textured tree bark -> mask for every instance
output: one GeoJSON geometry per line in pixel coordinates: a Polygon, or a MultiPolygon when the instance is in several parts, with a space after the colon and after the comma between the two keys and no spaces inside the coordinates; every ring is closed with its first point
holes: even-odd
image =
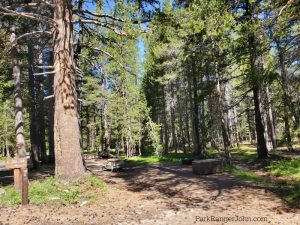
{"type": "Polygon", "coordinates": [[[78,102],[75,79],[76,79],[76,74],[73,51],[72,20],[72,6],[70,0],[54,0],[54,19],[57,24],[54,36],[54,66],[55,70],[54,83],[55,109],[54,118],[54,132],[55,154],[55,172],[56,176],[63,179],[67,179],[82,176],[85,172],[82,155],[81,145],[80,124],[78,110],[77,111],[78,102]]]}
{"type": "MultiPolygon", "coordinates": [[[[14,89],[15,95],[14,93],[15,107],[15,125],[16,145],[17,153],[18,157],[26,157],[26,150],[24,134],[23,121],[23,101],[21,93],[22,93],[21,86],[21,79],[20,66],[19,61],[17,57],[17,53],[18,51],[16,47],[13,47],[11,51],[12,53],[11,57],[12,59],[12,68],[14,83],[14,89]]],[[[11,33],[10,40],[13,44],[16,38],[15,29],[15,25],[11,25],[11,33]]]]}

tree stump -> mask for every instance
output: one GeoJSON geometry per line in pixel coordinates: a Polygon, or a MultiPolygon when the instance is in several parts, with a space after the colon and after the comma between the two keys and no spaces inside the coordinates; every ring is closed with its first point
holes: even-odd
{"type": "Polygon", "coordinates": [[[192,167],[193,173],[203,175],[209,174],[220,173],[223,171],[222,160],[216,159],[207,159],[205,160],[197,160],[192,162],[192,167]]]}

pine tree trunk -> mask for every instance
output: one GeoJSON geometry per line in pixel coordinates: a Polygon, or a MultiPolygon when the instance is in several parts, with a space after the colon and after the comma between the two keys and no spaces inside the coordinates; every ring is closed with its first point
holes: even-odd
{"type": "Polygon", "coordinates": [[[267,103],[266,101],[267,107],[267,124],[269,132],[270,140],[271,138],[272,148],[275,149],[276,149],[277,145],[276,144],[276,135],[273,114],[272,105],[270,101],[270,98],[269,89],[270,88],[266,87],[266,95],[267,103]]]}
{"type": "Polygon", "coordinates": [[[5,157],[9,157],[11,156],[10,153],[8,143],[8,130],[7,117],[7,113],[6,104],[5,102],[4,117],[5,115],[4,120],[4,136],[5,136],[4,140],[5,144],[4,142],[5,151],[3,155],[7,156],[5,157]]]}
{"type": "Polygon", "coordinates": [[[264,86],[263,88],[261,88],[259,99],[260,99],[260,111],[262,116],[262,120],[264,128],[264,134],[266,142],[266,145],[268,149],[272,149],[273,147],[272,142],[272,138],[270,134],[271,134],[270,128],[268,125],[269,116],[268,101],[269,101],[267,95],[267,90],[264,86]]]}
{"type": "MultiPolygon", "coordinates": [[[[45,112],[43,98],[44,100],[44,88],[43,90],[44,77],[40,75],[37,79],[37,83],[36,88],[37,86],[36,94],[37,98],[37,115],[36,113],[38,132],[38,144],[40,152],[40,158],[42,163],[46,163],[48,162],[46,150],[46,146],[45,129],[45,112]]],[[[43,60],[41,58],[40,60],[40,64],[43,64],[43,60]]],[[[45,72],[44,70],[40,70],[39,72],[45,72]]],[[[39,56],[42,58],[42,55],[39,56]]]]}
{"type": "Polygon", "coordinates": [[[29,112],[30,126],[30,135],[31,153],[31,157],[34,168],[35,168],[39,167],[40,161],[40,157],[38,145],[38,136],[37,131],[38,133],[37,126],[36,113],[37,111],[36,106],[35,79],[33,74],[34,72],[33,68],[34,64],[34,60],[33,47],[31,44],[28,44],[28,56],[27,54],[28,60],[28,73],[29,77],[28,86],[30,97],[30,108],[29,112]]]}
{"type": "Polygon", "coordinates": [[[239,123],[236,110],[236,109],[235,105],[233,109],[234,116],[235,126],[234,124],[235,129],[234,132],[236,144],[237,147],[239,147],[241,139],[240,141],[240,139],[239,128],[238,130],[239,126],[238,125],[239,123]]]}
{"type": "Polygon", "coordinates": [[[165,88],[163,85],[162,89],[163,87],[163,107],[162,105],[163,109],[163,123],[164,139],[163,137],[164,141],[164,154],[167,154],[169,151],[169,136],[168,127],[167,116],[166,103],[165,88]]]}
{"type": "MultiPolygon", "coordinates": [[[[191,148],[191,144],[190,131],[190,119],[189,114],[187,111],[185,114],[185,120],[186,136],[188,145],[188,149],[190,152],[191,148]]],[[[188,110],[189,106],[188,108],[188,101],[189,103],[188,99],[185,99],[185,107],[189,112],[192,110],[188,110]]]]}
{"type": "MultiPolygon", "coordinates": [[[[23,101],[22,97],[21,80],[21,76],[19,60],[17,55],[18,51],[16,47],[13,47],[11,51],[12,53],[11,57],[12,61],[12,68],[14,83],[14,89],[15,111],[15,128],[16,142],[17,156],[20,157],[26,157],[26,150],[24,134],[23,121],[23,101]]],[[[15,25],[12,25],[11,29],[11,33],[10,42],[14,42],[16,38],[15,29],[15,25]]]]}
{"type": "Polygon", "coordinates": [[[96,107],[94,107],[93,118],[93,126],[91,127],[92,131],[91,140],[91,150],[94,151],[95,151],[96,145],[96,107]]]}
{"type": "Polygon", "coordinates": [[[289,112],[291,111],[290,100],[288,93],[288,76],[287,71],[285,65],[285,61],[284,52],[280,45],[278,39],[277,41],[277,47],[279,55],[279,59],[281,74],[282,85],[283,95],[283,103],[284,123],[285,127],[284,131],[286,142],[287,142],[288,150],[291,151],[293,150],[291,134],[290,129],[290,117],[289,112]]]}
{"type": "Polygon", "coordinates": [[[81,146],[80,124],[78,112],[77,108],[78,104],[77,100],[76,83],[75,84],[76,74],[73,52],[72,21],[72,6],[70,0],[54,0],[54,19],[57,24],[54,36],[54,66],[55,70],[54,83],[55,109],[54,118],[54,131],[55,153],[55,160],[56,164],[55,171],[56,176],[65,179],[73,178],[82,176],[85,172],[85,168],[83,162],[81,146]]]}
{"type": "Polygon", "coordinates": [[[105,154],[109,155],[110,151],[110,141],[109,128],[109,124],[107,112],[107,103],[104,103],[102,114],[102,121],[103,125],[102,126],[103,134],[103,138],[102,138],[104,145],[104,150],[105,154]]]}
{"type": "MultiPolygon", "coordinates": [[[[250,74],[249,72],[251,82],[251,86],[253,93],[254,104],[255,118],[256,133],[257,141],[257,148],[258,158],[267,158],[268,156],[268,151],[264,134],[265,129],[262,122],[262,117],[260,107],[260,85],[259,81],[258,81],[261,75],[259,74],[261,71],[258,64],[258,60],[257,51],[256,47],[258,43],[257,43],[255,35],[252,30],[248,35],[248,45],[250,65],[250,74]]],[[[252,18],[253,8],[250,1],[248,0],[245,2],[246,12],[246,19],[248,23],[252,18]]]]}
{"type": "Polygon", "coordinates": [[[216,79],[217,77],[216,91],[218,99],[218,113],[220,117],[221,123],[221,129],[223,141],[225,156],[227,162],[230,162],[231,157],[229,149],[231,145],[228,123],[228,110],[224,109],[224,104],[223,95],[225,99],[226,92],[225,94],[226,90],[224,87],[224,91],[222,91],[219,79],[218,70],[218,63],[216,63],[216,79]]]}
{"type": "Polygon", "coordinates": [[[89,110],[89,106],[84,107],[86,108],[86,116],[85,114],[86,118],[86,147],[85,147],[88,153],[89,153],[90,149],[90,117],[89,110]]]}
{"type": "Polygon", "coordinates": [[[253,90],[254,105],[255,113],[256,134],[257,136],[257,148],[258,158],[267,158],[268,156],[268,150],[266,144],[264,133],[264,127],[262,122],[262,118],[260,110],[259,95],[259,91],[257,87],[254,87],[253,90]]]}
{"type": "Polygon", "coordinates": [[[195,67],[195,59],[192,59],[192,72],[191,76],[188,81],[190,102],[191,110],[190,108],[191,114],[192,130],[193,146],[193,150],[194,154],[199,155],[203,154],[203,147],[200,139],[199,126],[199,114],[198,95],[198,87],[196,74],[195,67]]]}
{"type": "Polygon", "coordinates": [[[175,113],[175,100],[173,84],[171,82],[170,86],[171,98],[170,110],[171,122],[172,141],[172,146],[175,150],[176,154],[178,149],[178,144],[176,132],[175,121],[176,116],[175,113]]]}
{"type": "MultiPolygon", "coordinates": [[[[48,138],[49,154],[48,161],[49,163],[53,163],[55,162],[55,158],[54,135],[54,99],[52,98],[48,100],[48,138]]],[[[53,76],[48,76],[48,82],[47,80],[48,89],[48,93],[49,95],[53,95],[53,76]]],[[[53,55],[51,51],[50,56],[50,60],[52,66],[53,63],[53,55]]]]}
{"type": "MultiPolygon", "coordinates": [[[[184,124],[182,112],[182,106],[180,106],[179,109],[179,132],[177,133],[180,133],[179,142],[179,148],[184,150],[183,151],[185,154],[186,152],[186,141],[184,125],[182,124],[184,124]]],[[[179,99],[179,96],[178,97],[179,99]]]]}

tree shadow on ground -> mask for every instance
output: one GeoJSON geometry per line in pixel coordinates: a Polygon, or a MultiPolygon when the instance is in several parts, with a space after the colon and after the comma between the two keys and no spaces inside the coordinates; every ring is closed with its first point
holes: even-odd
{"type": "MultiPolygon", "coordinates": [[[[183,204],[188,207],[191,206],[204,204],[213,201],[226,201],[227,198],[240,204],[248,205],[251,196],[264,200],[270,201],[283,199],[282,193],[289,191],[287,187],[283,187],[258,183],[248,182],[228,173],[205,175],[196,175],[192,173],[191,166],[185,166],[175,163],[140,164],[132,163],[128,163],[122,172],[101,174],[105,181],[111,183],[123,183],[126,189],[133,192],[155,191],[159,194],[153,198],[160,197],[173,200],[171,203],[173,207],[178,203],[183,204]]],[[[299,205],[292,204],[288,205],[286,202],[285,206],[291,209],[299,208],[299,205]]]]}

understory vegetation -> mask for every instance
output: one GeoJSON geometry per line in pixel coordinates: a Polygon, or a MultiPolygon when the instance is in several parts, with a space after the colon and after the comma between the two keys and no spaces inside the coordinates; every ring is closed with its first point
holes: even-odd
{"type": "MultiPolygon", "coordinates": [[[[260,184],[264,185],[264,187],[268,189],[269,188],[276,187],[275,193],[276,193],[286,201],[291,204],[298,206],[300,202],[300,179],[292,181],[290,180],[286,181],[285,179],[290,177],[288,176],[281,180],[277,180],[273,178],[266,176],[264,177],[257,175],[253,172],[245,170],[246,169],[239,168],[233,165],[227,165],[225,169],[225,171],[230,173],[245,181],[255,184],[260,184]]],[[[289,169],[293,170],[296,168],[292,166],[292,167],[286,169],[291,170],[289,169]]]]}
{"type": "MultiPolygon", "coordinates": [[[[63,205],[72,204],[83,204],[100,203],[104,200],[107,189],[106,185],[101,179],[96,176],[88,175],[80,180],[76,180],[62,181],[57,179],[53,177],[49,177],[44,179],[30,182],[29,187],[29,195],[30,203],[39,205],[40,204],[63,205]]],[[[15,189],[12,185],[4,187],[5,193],[0,195],[0,205],[15,205],[21,203],[21,193],[15,189]]]]}

